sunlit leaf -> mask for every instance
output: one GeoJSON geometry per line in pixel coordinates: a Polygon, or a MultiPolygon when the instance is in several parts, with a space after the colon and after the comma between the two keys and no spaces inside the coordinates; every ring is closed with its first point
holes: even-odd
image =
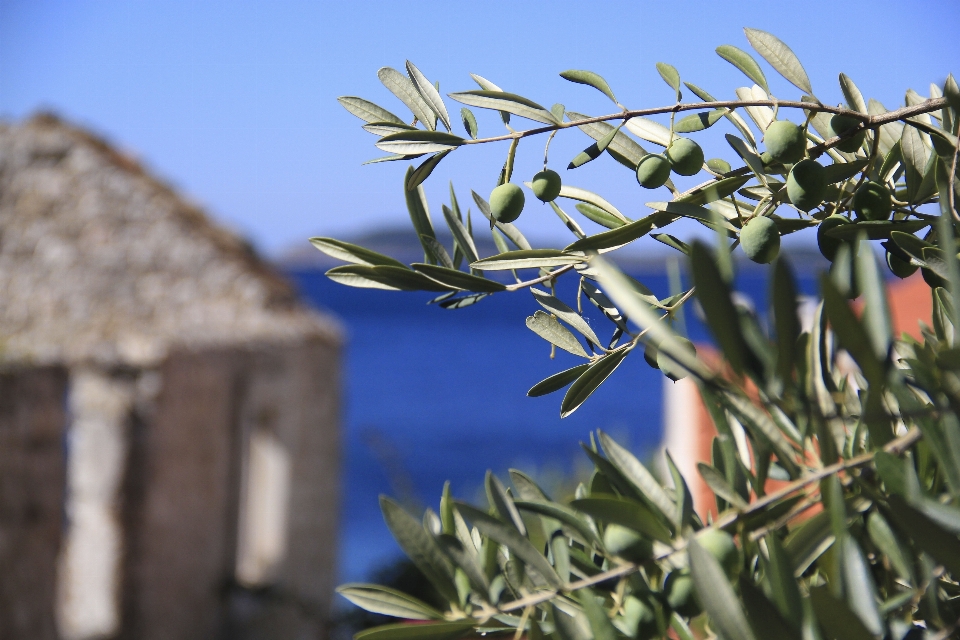
{"type": "Polygon", "coordinates": [[[527,397],[537,397],[551,393],[564,388],[575,380],[586,370],[589,365],[583,364],[553,375],[543,380],[532,387],[527,393],[527,397]]]}
{"type": "Polygon", "coordinates": [[[433,538],[424,529],[420,522],[409,514],[395,502],[385,496],[380,496],[380,504],[384,519],[392,534],[403,551],[437,589],[440,594],[452,602],[458,602],[457,591],[452,579],[453,568],[450,562],[437,545],[433,538]]]}
{"type": "Polygon", "coordinates": [[[616,104],[617,101],[607,82],[599,75],[593,72],[584,70],[569,70],[560,73],[561,77],[569,81],[590,86],[600,91],[616,104]]]}
{"type": "Polygon", "coordinates": [[[713,625],[726,640],[757,640],[748,622],[740,602],[719,562],[693,538],[688,544],[687,548],[689,556],[691,573],[699,599],[709,615],[713,625]]]}
{"type": "Polygon", "coordinates": [[[310,239],[312,245],[322,252],[334,258],[352,263],[370,265],[382,265],[393,266],[406,269],[406,265],[394,259],[357,245],[331,238],[315,237],[310,239]]]}
{"type": "Polygon", "coordinates": [[[378,71],[378,77],[384,85],[389,90],[411,110],[416,119],[431,131],[435,128],[434,124],[433,111],[423,99],[410,79],[395,69],[385,66],[378,71]]]}
{"type": "Polygon", "coordinates": [[[748,40],[753,48],[786,79],[800,89],[808,94],[813,94],[809,79],[798,58],[791,49],[774,35],[757,29],[745,28],[744,31],[748,40]]]}
{"type": "Polygon", "coordinates": [[[512,251],[471,262],[471,267],[482,270],[499,270],[554,267],[575,264],[584,260],[582,256],[571,255],[560,250],[550,249],[532,249],[512,251]]]}
{"type": "Polygon", "coordinates": [[[461,120],[465,130],[472,139],[477,139],[478,135],[478,125],[475,117],[471,110],[466,107],[462,107],[460,112],[461,114],[461,120]]]}
{"type": "Polygon", "coordinates": [[[432,607],[414,597],[388,587],[378,585],[350,583],[337,587],[336,592],[354,604],[370,612],[411,620],[442,620],[444,615],[432,607]]]}
{"type": "Polygon", "coordinates": [[[605,355],[593,362],[570,387],[567,391],[561,403],[561,418],[567,417],[579,408],[602,383],[610,375],[614,372],[629,352],[625,349],[621,349],[605,355]]]}
{"type": "Polygon", "coordinates": [[[538,311],[526,319],[526,326],[532,331],[552,344],[570,353],[586,358],[588,355],[581,344],[571,332],[559,323],[557,319],[542,311],[538,311]]]}
{"type": "Polygon", "coordinates": [[[505,290],[505,285],[495,281],[441,266],[427,264],[413,263],[412,267],[418,272],[448,287],[469,291],[484,293],[492,293],[505,290]]]}
{"type": "Polygon", "coordinates": [[[769,94],[769,90],[765,76],[761,68],[750,54],[732,45],[722,45],[716,49],[716,53],[722,58],[732,64],[766,92],[769,94]]]}
{"type": "Polygon", "coordinates": [[[413,63],[408,60],[406,66],[409,76],[419,94],[444,125],[448,132],[452,130],[451,122],[445,106],[439,92],[434,86],[413,63]]]}
{"type": "Polygon", "coordinates": [[[443,132],[433,131],[413,130],[390,134],[377,141],[376,146],[382,150],[397,154],[411,154],[434,153],[453,149],[463,144],[464,140],[458,136],[443,132]]]}
{"type": "Polygon", "coordinates": [[[515,94],[499,91],[478,90],[474,91],[461,92],[449,94],[449,97],[456,101],[469,106],[496,110],[509,113],[545,124],[559,124],[551,112],[538,104],[515,94]]]}

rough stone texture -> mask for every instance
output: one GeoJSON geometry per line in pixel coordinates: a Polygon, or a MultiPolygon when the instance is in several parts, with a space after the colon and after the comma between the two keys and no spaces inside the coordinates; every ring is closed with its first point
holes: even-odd
{"type": "Polygon", "coordinates": [[[143,366],[157,364],[171,345],[229,345],[248,340],[299,341],[306,335],[323,335],[336,341],[337,328],[297,303],[293,290],[255,255],[241,239],[211,224],[201,212],[146,172],[138,164],[87,133],[68,126],[48,115],[15,125],[0,125],[0,300],[0,329],[7,357],[52,362],[89,360],[143,366]]]}
{"type": "Polygon", "coordinates": [[[0,381],[0,488],[0,638],[55,638],[56,548],[94,548],[96,553],[60,554],[60,636],[78,640],[120,638],[183,640],[221,637],[322,638],[332,587],[337,518],[339,356],[340,332],[335,323],[299,304],[292,289],[238,237],[210,223],[198,209],[100,139],[46,114],[18,124],[0,126],[0,362],[65,367],[71,379],[69,406],[87,409],[65,418],[63,383],[56,403],[0,381]],[[250,442],[267,435],[275,445],[279,485],[250,480],[250,442]],[[237,568],[247,556],[238,543],[241,532],[262,555],[256,579],[239,586],[237,568]],[[256,496],[281,496],[269,505],[282,516],[266,526],[243,516],[256,496]],[[86,616],[86,589],[97,589],[98,616],[86,616]],[[38,549],[47,554],[32,565],[22,558],[38,549]],[[105,453],[112,464],[98,473],[97,455],[105,453]],[[123,403],[102,403],[122,390],[123,403]],[[98,557],[89,573],[78,569],[98,557]],[[67,608],[70,593],[82,597],[67,608]],[[30,430],[42,424],[42,438],[30,430]],[[64,465],[72,472],[65,484],[64,465]]]}
{"type": "Polygon", "coordinates": [[[0,373],[0,638],[57,639],[55,608],[57,564],[61,532],[64,478],[63,439],[66,416],[65,400],[67,385],[67,373],[59,367],[5,367],[0,373]]]}

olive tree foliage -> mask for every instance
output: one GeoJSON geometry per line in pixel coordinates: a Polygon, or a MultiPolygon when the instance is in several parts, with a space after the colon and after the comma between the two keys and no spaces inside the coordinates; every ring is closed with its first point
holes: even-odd
{"type": "Polygon", "coordinates": [[[479,507],[455,500],[446,486],[438,509],[415,519],[390,498],[380,499],[385,521],[400,545],[447,603],[442,611],[390,588],[366,584],[342,585],[339,593],[366,610],[399,618],[397,623],[360,632],[359,639],[491,637],[570,640],[627,638],[828,639],[954,637],[960,616],[960,270],[958,262],[957,165],[960,91],[952,76],[925,97],[910,89],[903,107],[892,111],[863,96],[849,76],[838,76],[846,103],[835,107],[818,101],[800,62],[787,45],[767,32],[745,30],[758,56],[726,44],[716,52],[744,73],[753,86],[736,90],[737,100],[718,100],[662,62],[656,67],[677,98],[671,105],[634,111],[619,103],[607,81],[593,72],[572,69],[560,76],[607,95],[617,110],[595,118],[554,105],[549,109],[474,75],[480,89],[453,93],[467,137],[457,136],[445,97],[414,65],[378,72],[383,84],[413,112],[405,119],[356,96],[339,99],[389,155],[374,162],[425,158],[405,174],[404,195],[425,259],[411,265],[342,241],[314,237],[317,248],[350,264],[330,269],[329,278],[350,286],[435,291],[439,306],[454,310],[509,291],[533,294],[527,326],[542,339],[583,359],[583,363],[543,380],[528,392],[531,397],[566,390],[559,406],[564,417],[577,409],[627,357],[644,357],[671,377],[694,378],[719,433],[699,471],[716,496],[717,515],[704,521],[695,512],[687,483],[668,456],[665,483],[608,435],[597,431],[583,448],[596,469],[571,500],[553,500],[524,472],[510,471],[510,488],[494,475],[486,476],[487,505],[479,507]],[[569,184],[548,166],[525,185],[550,206],[574,237],[564,248],[533,249],[515,223],[526,197],[512,175],[516,147],[575,129],[594,139],[567,167],[572,169],[607,155],[634,174],[642,187],[667,187],[671,200],[648,203],[649,215],[631,220],[600,195],[569,184]],[[488,200],[473,192],[473,204],[488,222],[500,255],[479,256],[473,239],[480,226],[451,191],[441,211],[454,240],[451,248],[439,243],[421,184],[447,155],[497,141],[510,142],[498,186],[488,200]],[[604,259],[603,254],[650,237],[688,259],[693,287],[662,300],[604,259]],[[808,332],[798,320],[796,285],[786,256],[778,256],[780,236],[812,227],[832,268],[820,278],[821,299],[808,332]],[[932,291],[933,327],[922,326],[922,340],[894,336],[884,288],[884,267],[903,278],[919,268],[932,291]],[[770,330],[731,296],[737,247],[757,262],[773,262],[770,330]],[[696,297],[725,362],[720,366],[705,363],[673,326],[674,315],[696,297]],[[726,122],[730,158],[705,160],[694,138],[712,134],[726,122]],[[685,217],[714,230],[716,242],[683,242],[665,229],[685,217]],[[799,101],[772,97],[759,57],[801,91],[799,101]],[[507,132],[482,139],[473,109],[486,110],[507,132]],[[580,279],[577,300],[559,300],[553,284],[563,276],[580,279]],[[581,313],[584,298],[600,309],[610,326],[590,326],[581,313]],[[669,174],[703,174],[705,182],[681,193],[669,174]],[[589,235],[560,204],[572,201],[579,215],[605,228],[589,235]],[[888,267],[878,265],[871,241],[883,241],[888,267]],[[670,127],[647,118],[669,113],[670,127]],[[701,101],[683,102],[683,86],[701,101]]]}

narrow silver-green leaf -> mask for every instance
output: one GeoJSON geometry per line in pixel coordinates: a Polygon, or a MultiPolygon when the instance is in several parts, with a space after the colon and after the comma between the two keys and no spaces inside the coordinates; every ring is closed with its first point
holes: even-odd
{"type": "Polygon", "coordinates": [[[703,187],[698,188],[683,196],[678,198],[673,202],[680,203],[685,203],[693,205],[699,205],[708,204],[727,197],[734,193],[753,178],[748,175],[746,176],[736,176],[719,179],[703,187]]]}
{"type": "Polygon", "coordinates": [[[852,80],[845,73],[840,73],[839,80],[842,92],[849,108],[857,111],[863,114],[869,114],[867,105],[860,91],[852,80]]]}
{"type": "Polygon", "coordinates": [[[626,349],[621,349],[607,354],[590,364],[587,370],[570,386],[561,403],[561,418],[565,418],[577,410],[602,383],[610,375],[614,372],[628,353],[626,349]]]}
{"type": "Polygon", "coordinates": [[[423,624],[416,624],[402,623],[380,626],[361,631],[354,635],[354,640],[456,640],[464,635],[476,625],[472,620],[434,622],[423,624]]]}
{"type": "MultiPolygon", "coordinates": [[[[429,211],[429,208],[425,193],[421,185],[417,185],[414,189],[405,189],[404,193],[407,207],[414,229],[419,237],[426,236],[434,238],[436,237],[429,211]]],[[[405,176],[404,183],[409,182],[414,171],[413,167],[409,167],[405,176]]],[[[425,256],[427,257],[427,261],[431,261],[428,248],[424,245],[425,256]]]]}
{"type": "Polygon", "coordinates": [[[579,513],[569,507],[553,502],[531,501],[515,501],[518,510],[531,512],[557,520],[579,534],[588,544],[592,544],[599,548],[603,547],[597,534],[579,513]]]}
{"type": "Polygon", "coordinates": [[[443,620],[443,614],[427,604],[414,597],[389,587],[371,584],[350,583],[337,587],[336,592],[354,604],[369,612],[410,620],[443,620]]]}
{"type": "Polygon", "coordinates": [[[825,166],[823,172],[826,184],[834,184],[851,178],[860,172],[870,161],[864,159],[846,163],[836,163],[825,166]]]}
{"type": "Polygon", "coordinates": [[[722,45],[715,50],[719,56],[733,65],[764,90],[768,94],[770,93],[764,73],[758,64],[750,54],[732,45],[722,45]]]}
{"type": "Polygon", "coordinates": [[[625,126],[632,133],[642,139],[659,145],[664,147],[668,146],[670,139],[670,129],[653,120],[642,117],[635,117],[628,120],[625,126]]]}
{"type": "Polygon", "coordinates": [[[644,205],[652,209],[672,214],[679,216],[693,219],[712,227],[718,226],[729,231],[735,232],[739,230],[724,219],[718,217],[710,210],[699,205],[684,201],[672,201],[670,202],[649,202],[644,205]]]}
{"type": "Polygon", "coordinates": [[[813,94],[808,76],[798,58],[790,48],[774,35],[757,29],[745,28],[744,32],[752,47],[786,79],[800,89],[811,95],[813,94]]]}
{"type": "Polygon", "coordinates": [[[597,599],[597,595],[589,588],[583,588],[578,593],[578,598],[580,603],[589,622],[593,637],[593,640],[617,640],[621,637],[617,632],[606,612],[597,599]]]}
{"type": "Polygon", "coordinates": [[[883,621],[878,610],[876,589],[870,567],[855,539],[848,534],[840,540],[840,546],[837,551],[840,555],[841,570],[843,577],[844,589],[848,605],[853,612],[874,636],[881,636],[884,632],[884,626],[883,621]]]}
{"type": "MultiPolygon", "coordinates": [[[[502,88],[485,78],[476,74],[471,73],[470,75],[479,86],[484,90],[502,92],[502,88]]],[[[503,123],[509,127],[510,117],[510,113],[501,110],[499,113],[503,123]]]]}
{"type": "Polygon", "coordinates": [[[447,150],[438,153],[429,158],[419,165],[409,177],[405,186],[407,190],[414,189],[425,181],[444,157],[449,154],[451,150],[447,150]]]}
{"type": "Polygon", "coordinates": [[[400,123],[384,122],[374,122],[361,126],[366,131],[381,137],[407,131],[414,131],[418,129],[412,126],[400,123]]]}
{"type": "Polygon", "coordinates": [[[704,130],[712,126],[726,113],[726,109],[721,108],[706,112],[697,113],[686,116],[675,122],[674,129],[677,133],[690,133],[704,130]]]}
{"type": "Polygon", "coordinates": [[[916,578],[914,572],[912,561],[907,553],[907,548],[897,536],[884,517],[879,512],[873,511],[867,518],[867,531],[871,541],[889,560],[892,567],[903,580],[910,584],[916,584],[916,578]]]}
{"type": "Polygon", "coordinates": [[[570,384],[575,380],[588,368],[588,364],[582,364],[553,375],[543,380],[532,387],[527,393],[527,397],[537,397],[549,394],[559,390],[570,384]]]}
{"type": "Polygon", "coordinates": [[[458,246],[469,263],[475,263],[478,259],[478,254],[473,239],[468,231],[459,218],[455,215],[454,211],[444,205],[442,208],[445,220],[458,246]]]}
{"type": "Polygon", "coordinates": [[[585,202],[580,202],[574,206],[579,213],[589,220],[609,229],[617,229],[625,225],[619,218],[599,207],[585,202]]]}
{"type": "Polygon", "coordinates": [[[611,89],[606,81],[599,75],[593,72],[585,70],[568,70],[558,74],[563,78],[569,81],[590,86],[600,91],[616,104],[618,104],[616,99],[611,89]]]}
{"type": "Polygon", "coordinates": [[[538,310],[531,316],[526,319],[526,326],[532,331],[552,344],[572,354],[585,358],[589,357],[582,345],[570,331],[560,324],[557,319],[542,311],[538,310]]]}
{"type": "Polygon", "coordinates": [[[551,112],[540,105],[521,96],[506,92],[496,91],[479,90],[448,94],[450,98],[460,103],[475,107],[496,110],[509,113],[545,124],[559,124],[551,112]]]}
{"type": "Polygon", "coordinates": [[[587,514],[608,524],[613,523],[632,529],[656,540],[669,544],[672,540],[671,532],[658,516],[644,504],[621,498],[609,497],[590,497],[571,501],[570,506],[577,510],[587,514]]]}
{"type": "Polygon", "coordinates": [[[420,522],[408,513],[398,504],[385,496],[380,496],[380,504],[385,522],[402,550],[437,589],[440,594],[451,602],[457,602],[459,598],[452,578],[453,566],[437,545],[435,541],[424,529],[420,522]]]}
{"type": "Polygon", "coordinates": [[[461,514],[486,536],[507,547],[521,560],[543,578],[551,587],[558,588],[563,587],[563,582],[544,556],[524,537],[511,525],[465,503],[457,502],[456,504],[461,514]]]}
{"type": "MultiPolygon", "coordinates": [[[[893,122],[882,125],[879,129],[879,149],[885,156],[900,140],[904,125],[900,122],[893,122]]],[[[879,116],[888,112],[881,103],[872,98],[868,100],[868,113],[872,116],[879,116]]]]}
{"type": "Polygon", "coordinates": [[[584,262],[584,257],[571,255],[555,249],[531,249],[513,251],[477,260],[471,263],[472,268],[484,270],[501,270],[531,268],[544,268],[562,266],[584,262]]]}
{"type": "Polygon", "coordinates": [[[390,257],[350,243],[330,238],[320,237],[310,238],[311,244],[322,252],[334,258],[355,264],[376,265],[388,265],[403,268],[407,268],[405,264],[390,257]]]}
{"type": "Polygon", "coordinates": [[[421,241],[424,247],[433,258],[432,263],[438,264],[442,267],[452,270],[454,269],[452,260],[446,249],[436,238],[425,235],[421,237],[421,241]]]}
{"type": "Polygon", "coordinates": [[[757,640],[748,622],[741,604],[723,569],[717,560],[693,538],[689,543],[687,548],[689,557],[691,574],[700,601],[709,615],[715,629],[727,640],[757,640]]]}
{"type": "Polygon", "coordinates": [[[566,247],[564,252],[571,252],[602,251],[625,245],[649,233],[654,227],[658,217],[654,214],[611,230],[583,238],[566,247]]]}
{"type": "Polygon", "coordinates": [[[434,124],[433,111],[423,99],[411,80],[395,69],[385,66],[378,71],[378,77],[385,86],[412,111],[417,120],[430,130],[434,130],[434,124]]]}
{"type": "Polygon", "coordinates": [[[534,287],[530,287],[530,291],[539,304],[550,313],[556,316],[578,331],[591,342],[598,347],[602,344],[596,335],[590,325],[578,314],[572,309],[556,297],[534,287]]]}
{"type": "Polygon", "coordinates": [[[729,484],[724,474],[714,467],[704,462],[697,462],[698,470],[702,478],[709,488],[719,497],[728,502],[736,508],[741,509],[745,508],[747,504],[739,494],[729,484]]]}
{"type": "Polygon", "coordinates": [[[413,263],[412,267],[419,273],[450,288],[455,288],[467,291],[482,293],[493,293],[506,290],[506,286],[498,282],[442,266],[427,264],[413,263]]]}
{"type": "Polygon", "coordinates": [[[904,127],[902,133],[900,144],[904,165],[907,190],[907,201],[913,203],[919,191],[925,171],[928,157],[928,151],[917,129],[913,127],[904,127]]]}
{"type": "Polygon", "coordinates": [[[673,500],[648,469],[628,450],[615,441],[609,435],[602,431],[598,431],[599,440],[604,452],[610,461],[636,488],[642,497],[658,510],[664,518],[669,518],[675,509],[675,504],[673,500]]]}
{"type": "Polygon", "coordinates": [[[559,197],[567,198],[591,204],[613,215],[625,224],[632,221],[621,213],[616,207],[600,196],[592,192],[580,188],[567,185],[562,185],[560,192],[559,197]]]}
{"type": "Polygon", "coordinates": [[[603,289],[626,317],[648,332],[649,340],[657,344],[659,350],[664,351],[680,365],[701,378],[709,378],[713,375],[706,366],[679,341],[679,336],[651,310],[646,302],[642,300],[629,278],[608,262],[600,258],[592,258],[591,265],[598,275],[598,279],[603,289]]]}
{"type": "Polygon", "coordinates": [[[590,162],[598,157],[605,151],[610,143],[619,132],[620,126],[612,129],[599,140],[576,156],[568,165],[566,169],[574,169],[590,162]]]}
{"type": "Polygon", "coordinates": [[[444,132],[434,131],[412,130],[391,134],[382,138],[376,142],[376,146],[384,151],[399,154],[411,154],[434,153],[453,149],[463,144],[464,140],[458,136],[444,132]]]}
{"type": "Polygon", "coordinates": [[[657,71],[666,83],[677,92],[677,98],[679,101],[680,95],[680,78],[679,73],[676,68],[669,64],[661,62],[657,62],[656,65],[657,71]]]}
{"type": "Polygon", "coordinates": [[[415,154],[393,154],[369,160],[362,163],[362,165],[366,165],[386,162],[401,161],[415,159],[425,154],[420,153],[415,154]]]}
{"type": "Polygon", "coordinates": [[[452,130],[450,118],[439,92],[436,88],[412,62],[407,59],[406,68],[409,76],[419,94],[444,125],[448,132],[452,130]]]}
{"type": "Polygon", "coordinates": [[[466,107],[461,107],[461,120],[465,130],[472,139],[478,139],[478,125],[475,117],[471,110],[466,107]]]}
{"type": "Polygon", "coordinates": [[[369,123],[381,122],[384,123],[392,123],[401,125],[405,124],[400,118],[387,110],[371,102],[361,98],[353,96],[341,96],[337,100],[348,112],[369,123]]]}
{"type": "MultiPolygon", "coordinates": [[[[623,132],[619,130],[605,148],[613,157],[622,163],[635,169],[640,160],[646,153],[642,146],[637,143],[623,132]]],[[[617,127],[604,122],[598,122],[579,125],[579,129],[595,140],[601,140],[617,127]]],[[[567,112],[568,117],[573,121],[588,119],[586,115],[574,112],[567,112]]]]}
{"type": "Polygon", "coordinates": [[[327,271],[325,275],[332,280],[344,285],[362,288],[375,288],[389,290],[416,291],[448,291],[449,288],[434,281],[421,274],[404,267],[398,267],[390,265],[375,265],[353,264],[333,268],[327,271]]]}

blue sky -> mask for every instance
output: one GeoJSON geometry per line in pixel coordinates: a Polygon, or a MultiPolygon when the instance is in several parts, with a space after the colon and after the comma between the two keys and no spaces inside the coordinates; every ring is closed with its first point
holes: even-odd
{"type": "MultiPolygon", "coordinates": [[[[819,99],[834,103],[842,100],[836,77],[841,70],[853,78],[864,94],[894,108],[909,86],[925,94],[929,85],[960,69],[960,5],[955,0],[807,2],[435,2],[352,2],[120,0],[0,0],[0,118],[18,119],[43,106],[90,128],[132,153],[219,219],[271,254],[316,234],[344,236],[377,226],[405,224],[400,162],[361,167],[362,161],[381,155],[359,121],[336,104],[337,95],[360,95],[401,114],[404,108],[376,80],[380,66],[401,68],[409,58],[445,92],[475,88],[467,73],[475,72],[547,106],[559,101],[571,109],[595,115],[611,108],[600,93],[564,81],[556,74],[568,68],[590,69],[605,76],[622,102],[633,109],[670,103],[673,97],[653,68],[657,60],[674,64],[684,78],[726,99],[747,80],[712,51],[722,43],[748,49],[742,25],[772,31],[790,45],[804,63],[819,99]]],[[[485,195],[494,184],[507,146],[464,149],[445,160],[426,185],[435,211],[452,179],[464,200],[472,188],[485,195]]],[[[602,193],[628,215],[641,216],[644,202],[664,198],[641,191],[627,170],[605,158],[565,175],[570,183],[602,193]]],[[[578,132],[568,132],[551,147],[554,167],[561,167],[590,141],[578,132]]],[[[562,231],[547,212],[535,209],[519,223],[544,242],[562,231]]],[[[542,141],[521,144],[516,168],[518,178],[529,179],[542,159],[542,141]]],[[[799,94],[763,63],[774,94],[788,99],[799,94]]],[[[709,154],[731,155],[716,142],[720,130],[697,134],[709,154]]],[[[503,131],[494,114],[479,114],[481,135],[503,131]]],[[[451,113],[460,107],[448,100],[451,113]]]]}

